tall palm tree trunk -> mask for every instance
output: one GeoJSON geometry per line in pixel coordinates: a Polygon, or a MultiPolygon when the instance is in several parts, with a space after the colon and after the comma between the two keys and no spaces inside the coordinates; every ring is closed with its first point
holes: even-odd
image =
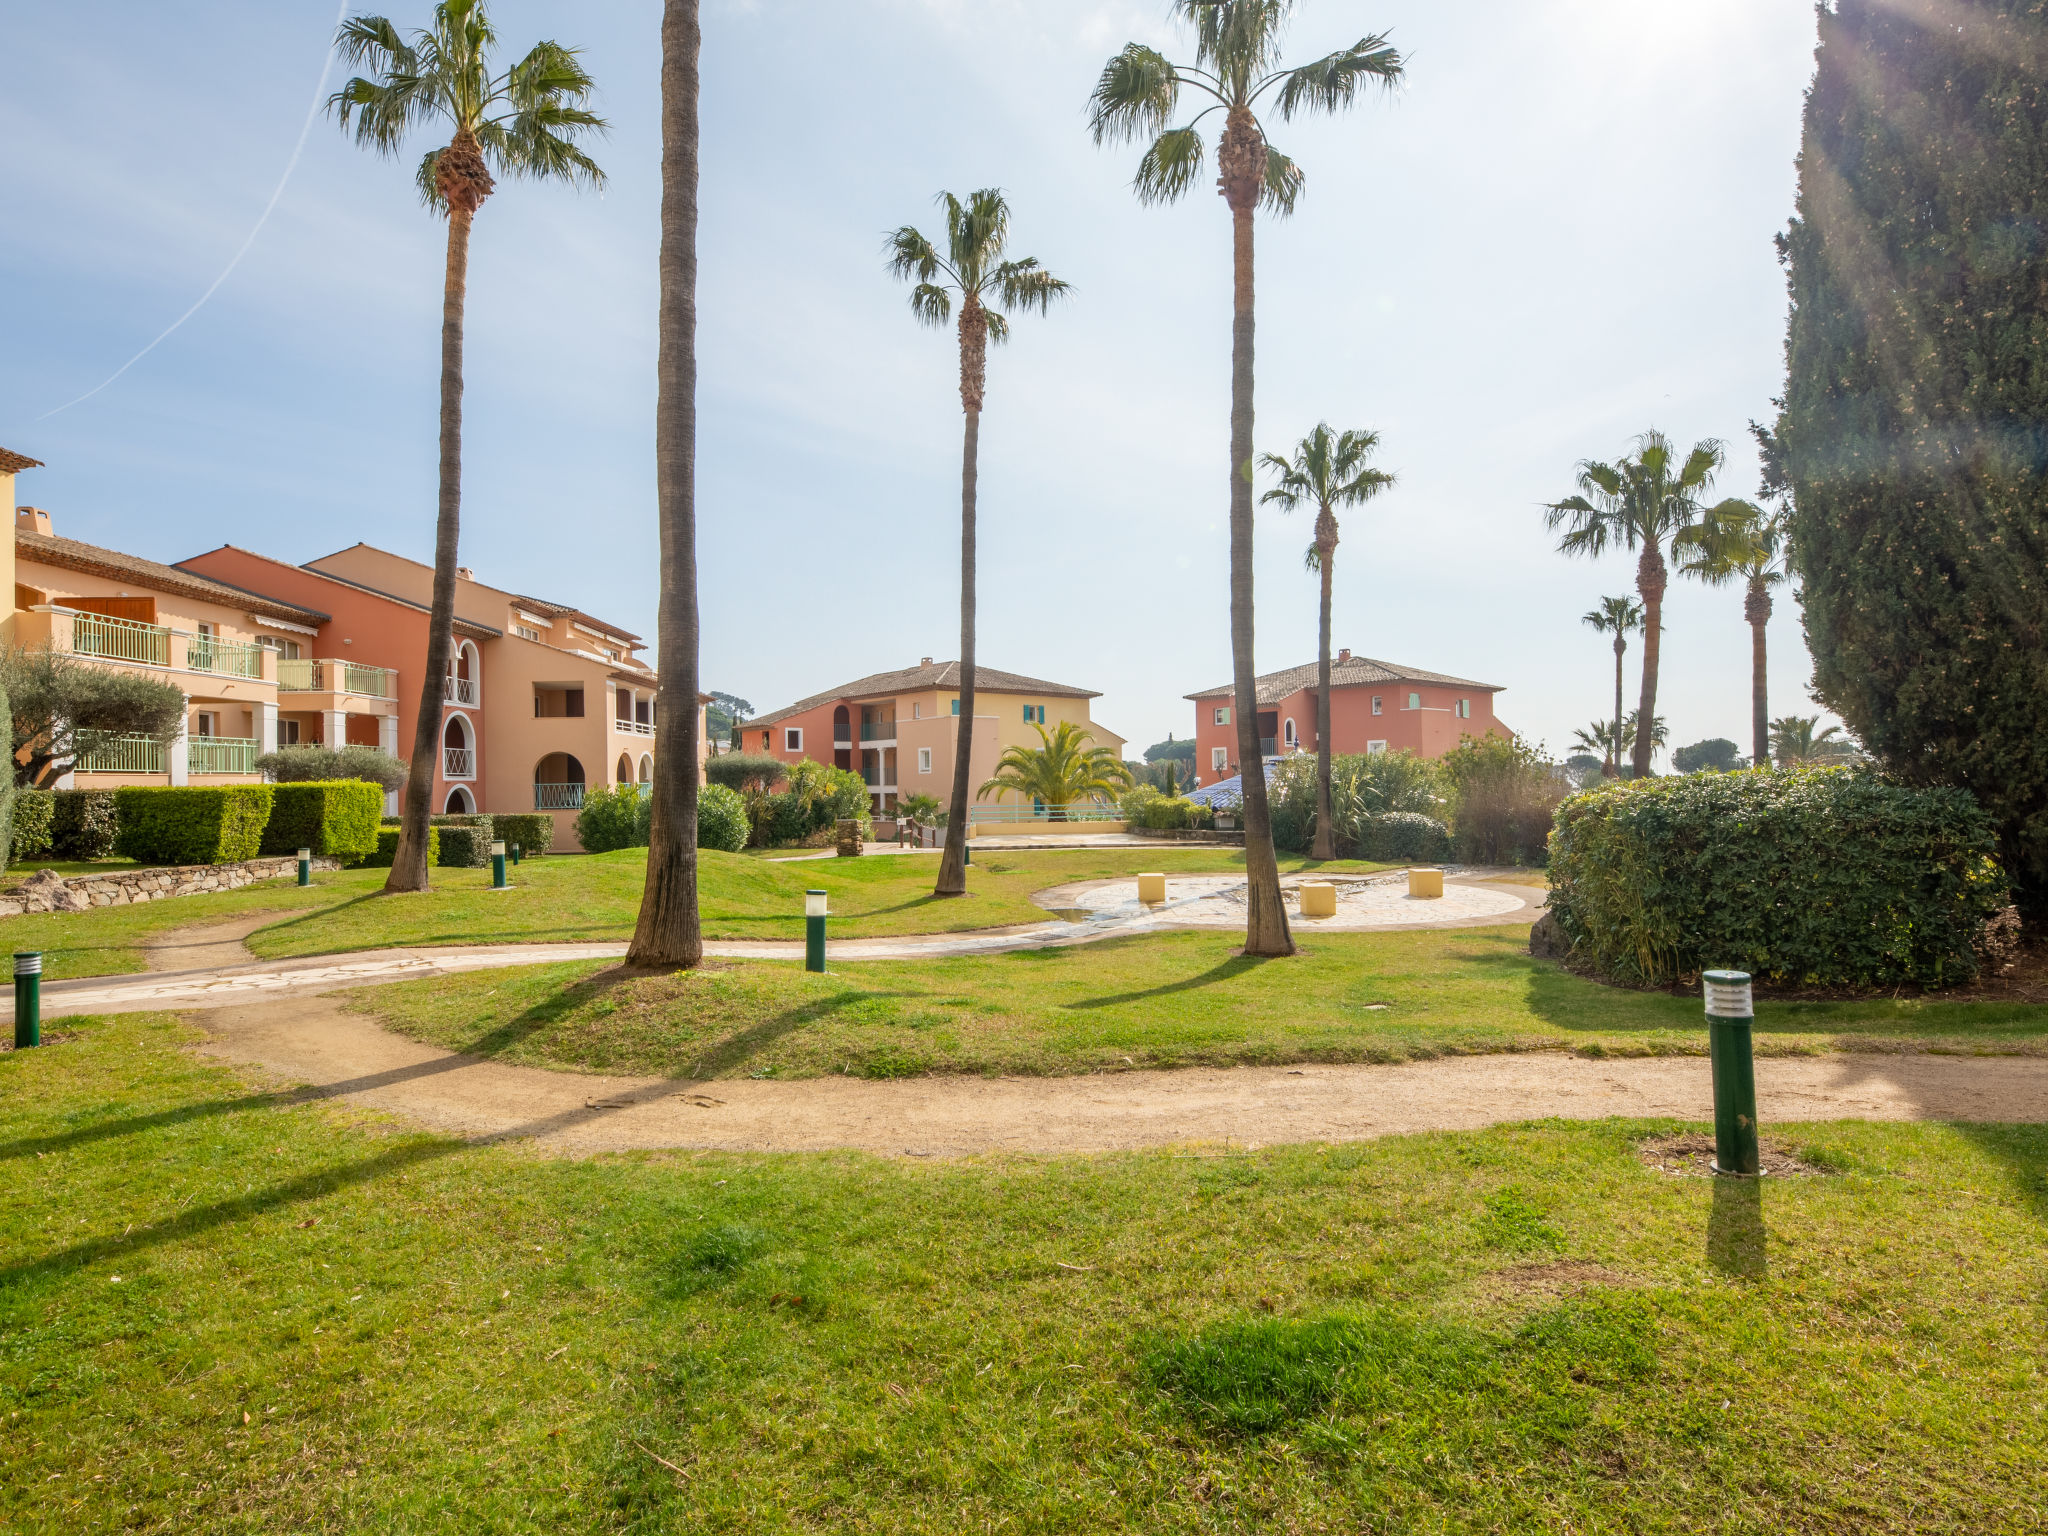
{"type": "MultiPolygon", "coordinates": [[[[1331,629],[1334,541],[1319,538],[1320,593],[1318,698],[1317,705],[1317,812],[1312,854],[1316,860],[1335,859],[1331,774],[1332,768],[1330,691],[1331,687],[1331,629]]],[[[1322,519],[1330,520],[1329,508],[1323,508],[1322,519]]]]}
{"type": "Polygon", "coordinates": [[[699,615],[695,550],[694,484],[697,194],[699,174],[699,0],[667,0],[662,21],[662,110],[663,132],[657,417],[655,434],[661,582],[658,628],[661,681],[657,699],[652,817],[646,883],[627,963],[640,967],[693,967],[703,958],[698,902],[699,615]]]}
{"type": "Polygon", "coordinates": [[[1661,628],[1661,603],[1668,582],[1667,569],[1659,547],[1653,543],[1646,545],[1639,559],[1638,588],[1644,604],[1644,646],[1639,709],[1632,758],[1634,776],[1641,780],[1649,775],[1654,743],[1661,628]]]}
{"type": "Polygon", "coordinates": [[[432,794],[441,739],[443,693],[450,664],[461,507],[461,451],[467,254],[474,214],[492,187],[475,138],[463,129],[439,157],[437,184],[448,207],[449,228],[444,279],[442,339],[437,529],[428,641],[409,772],[403,800],[400,835],[385,893],[425,891],[429,888],[428,849],[432,794]]]}
{"type": "Polygon", "coordinates": [[[1614,700],[1613,731],[1610,739],[1604,772],[1609,776],[1618,776],[1624,715],[1624,668],[1625,636],[1617,632],[1614,648],[1616,662],[1614,700]]]}
{"type": "Polygon", "coordinates": [[[1766,767],[1770,764],[1768,718],[1766,629],[1772,610],[1772,602],[1767,590],[1753,583],[1745,601],[1746,615],[1752,629],[1752,701],[1753,767],[1766,767]]]}
{"type": "Polygon", "coordinates": [[[1282,956],[1295,952],[1280,891],[1258,731],[1254,653],[1253,532],[1255,286],[1253,219],[1268,156],[1262,136],[1248,108],[1233,107],[1219,146],[1218,165],[1233,227],[1233,323],[1230,476],[1230,609],[1236,719],[1239,749],[1248,892],[1245,955],[1282,956]]]}
{"type": "Polygon", "coordinates": [[[984,310],[975,295],[967,294],[960,313],[961,387],[964,415],[961,494],[961,617],[959,715],[956,730],[956,752],[946,837],[935,895],[959,896],[966,895],[965,858],[970,788],[975,696],[976,558],[976,513],[979,421],[984,398],[987,325],[984,310]]]}

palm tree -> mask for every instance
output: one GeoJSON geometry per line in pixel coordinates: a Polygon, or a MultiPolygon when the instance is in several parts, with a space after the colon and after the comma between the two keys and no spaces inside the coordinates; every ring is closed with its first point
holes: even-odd
{"type": "Polygon", "coordinates": [[[1293,461],[1268,453],[1261,458],[1263,466],[1278,473],[1279,483],[1260,499],[1290,512],[1307,503],[1318,509],[1313,541],[1306,552],[1305,567],[1320,574],[1320,602],[1317,721],[1317,810],[1311,857],[1324,861],[1335,857],[1331,778],[1330,657],[1333,562],[1339,534],[1334,512],[1337,507],[1361,505],[1395,483],[1395,475],[1369,466],[1366,462],[1379,445],[1379,434],[1369,431],[1349,431],[1333,435],[1327,423],[1321,423],[1298,445],[1293,461]]]}
{"type": "MultiPolygon", "coordinates": [[[[1568,529],[1559,542],[1560,553],[1598,557],[1612,543],[1638,554],[1637,586],[1644,608],[1644,648],[1639,714],[1654,719],[1660,654],[1661,606],[1668,582],[1667,547],[1683,557],[1696,549],[1718,549],[1733,527],[1755,516],[1752,504],[1734,499],[1708,507],[1703,501],[1724,461],[1725,450],[1717,440],[1701,440],[1682,461],[1662,433],[1651,429],[1636,440],[1634,454],[1613,464],[1583,460],[1577,470],[1578,493],[1546,507],[1546,526],[1568,529]]],[[[1634,775],[1639,778],[1648,776],[1652,744],[1647,738],[1637,738],[1633,750],[1634,775]]]]}
{"type": "Polygon", "coordinates": [[[1293,953],[1280,893],[1257,725],[1253,617],[1254,264],[1253,213],[1261,205],[1282,217],[1292,212],[1301,194],[1303,174],[1291,159],[1269,145],[1255,109],[1266,93],[1283,121],[1312,110],[1335,112],[1351,106],[1363,84],[1391,86],[1403,77],[1404,61],[1383,35],[1373,35],[1297,69],[1278,69],[1279,39],[1293,0],[1174,0],[1174,8],[1195,30],[1195,62],[1178,66],[1154,49],[1132,42],[1106,64],[1090,100],[1091,131],[1097,144],[1148,139],[1132,186],[1142,204],[1175,202],[1200,180],[1205,147],[1197,124],[1212,111],[1225,114],[1217,146],[1218,186],[1233,219],[1233,297],[1230,452],[1230,599],[1235,714],[1241,764],[1249,900],[1245,953],[1262,957],[1293,953]],[[1172,127],[1184,85],[1206,101],[1192,119],[1172,127]]]}
{"type": "Polygon", "coordinates": [[[428,645],[398,846],[385,891],[420,891],[428,887],[427,838],[445,683],[450,664],[460,516],[464,314],[469,239],[474,216],[494,187],[493,174],[602,186],[604,173],[574,140],[608,126],[583,105],[595,87],[573,49],[542,41],[502,73],[493,73],[496,36],[481,0],[439,0],[431,28],[405,36],[385,17],[359,14],[344,21],[335,44],[346,66],[368,68],[329,98],[328,107],[363,146],[395,157],[413,129],[439,123],[451,132],[446,146],[428,150],[415,175],[422,202],[448,219],[441,341],[439,476],[435,564],[428,645]]]}
{"type": "MultiPolygon", "coordinates": [[[[1642,755],[1647,757],[1664,748],[1668,741],[1668,724],[1662,715],[1653,717],[1651,729],[1647,735],[1648,752],[1642,755]]],[[[1624,719],[1618,739],[1622,746],[1635,753],[1639,746],[1638,729],[1639,711],[1630,711],[1624,719]]]]}
{"type": "Polygon", "coordinates": [[[1615,691],[1611,733],[1607,736],[1608,752],[1603,761],[1602,776],[1611,777],[1619,773],[1618,744],[1621,740],[1624,703],[1624,680],[1623,665],[1628,633],[1641,631],[1644,612],[1640,603],[1626,596],[1610,596],[1601,598],[1599,607],[1583,615],[1582,622],[1602,633],[1612,633],[1615,658],[1615,691]]]}
{"type": "MultiPolygon", "coordinates": [[[[657,700],[654,773],[646,880],[627,963],[650,968],[694,967],[703,958],[698,899],[698,699],[700,644],[694,513],[696,266],[701,28],[699,0],[666,0],[662,23],[662,186],[655,438],[661,589],[658,625],[661,686],[657,700]]],[[[736,720],[751,707],[727,694],[736,720]]]]}
{"type": "Polygon", "coordinates": [[[1770,737],[1767,701],[1767,652],[1766,629],[1773,610],[1771,588],[1788,581],[1787,519],[1783,507],[1766,514],[1761,512],[1722,548],[1691,552],[1681,564],[1681,571],[1717,586],[1740,577],[1745,585],[1744,616],[1752,631],[1752,714],[1753,760],[1757,766],[1768,766],[1770,737]]]}
{"type": "Polygon", "coordinates": [[[898,278],[916,281],[909,300],[918,321],[939,328],[950,319],[954,292],[961,296],[957,326],[961,399],[965,416],[961,503],[961,641],[957,739],[950,808],[936,896],[965,895],[965,857],[975,689],[976,565],[976,511],[979,423],[985,395],[987,346],[1008,339],[1009,322],[1001,307],[1043,313],[1070,288],[1031,259],[1005,260],[1011,214],[1000,189],[988,188],[972,193],[964,204],[948,192],[938,196],[946,217],[946,254],[912,226],[901,227],[889,238],[889,266],[898,278]]]}
{"type": "Polygon", "coordinates": [[[1094,737],[1070,721],[1060,721],[1049,734],[1043,725],[1033,725],[1043,744],[1037,748],[1011,745],[997,761],[997,772],[979,788],[977,799],[1010,791],[1048,807],[1051,821],[1065,821],[1068,806],[1108,797],[1133,786],[1133,776],[1111,747],[1084,745],[1094,737]]]}
{"type": "Polygon", "coordinates": [[[1861,753],[1855,742],[1837,726],[1819,727],[1819,716],[1786,716],[1770,722],[1769,745],[1778,767],[1791,767],[1851,763],[1860,759],[1861,753]]]}
{"type": "Polygon", "coordinates": [[[1589,726],[1575,731],[1573,741],[1575,746],[1584,752],[1599,755],[1602,761],[1602,777],[1611,777],[1618,771],[1616,767],[1619,757],[1618,745],[1622,739],[1623,720],[1618,716],[1615,720],[1597,720],[1589,726]]]}

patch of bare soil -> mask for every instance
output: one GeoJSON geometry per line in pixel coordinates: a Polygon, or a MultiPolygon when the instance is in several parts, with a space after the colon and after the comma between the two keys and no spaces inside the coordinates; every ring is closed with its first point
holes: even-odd
{"type": "Polygon", "coordinates": [[[1519,1295],[1561,1296],[1596,1287],[1629,1284],[1629,1277],[1593,1262],[1579,1259],[1519,1263],[1485,1277],[1487,1288],[1519,1295]]]}
{"type": "Polygon", "coordinates": [[[143,946],[145,961],[151,972],[174,972],[217,969],[253,963],[258,958],[245,947],[246,937],[277,919],[275,911],[241,915],[225,922],[189,926],[166,931],[143,946]]]}
{"type": "MultiPolygon", "coordinates": [[[[1713,1136],[1691,1133],[1654,1139],[1638,1145],[1638,1156],[1645,1164],[1662,1172],[1681,1177],[1714,1177],[1715,1142],[1713,1136]]],[[[1803,1161],[1779,1143],[1765,1139],[1759,1146],[1759,1161],[1765,1176],[1824,1176],[1832,1171],[1803,1161]]]]}

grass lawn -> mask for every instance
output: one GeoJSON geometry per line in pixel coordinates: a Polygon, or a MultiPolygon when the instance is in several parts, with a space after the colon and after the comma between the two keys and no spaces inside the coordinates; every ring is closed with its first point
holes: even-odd
{"type": "Polygon", "coordinates": [[[2048,1524],[2043,1273],[2048,1273],[2048,1129],[1850,1123],[1797,1128],[1789,1143],[1825,1174],[1734,1185],[1647,1168],[1635,1144],[1666,1125],[1550,1123],[1341,1146],[943,1163],[856,1156],[651,1155],[569,1162],[409,1133],[335,1105],[251,1092],[229,1071],[186,1053],[176,1020],[141,1015],[64,1023],[57,1045],[0,1056],[0,1151],[11,1187],[0,1207],[0,1528],[26,1535],[109,1531],[954,1532],[2020,1532],[2048,1524]]]}
{"type": "MultiPolygon", "coordinates": [[[[43,950],[47,975],[56,978],[143,970],[142,944],[172,928],[218,922],[249,912],[277,909],[280,921],[250,938],[252,952],[271,958],[390,946],[556,941],[623,941],[631,936],[644,881],[645,849],[525,861],[512,873],[513,893],[492,894],[488,869],[436,869],[430,893],[382,897],[385,871],[364,869],[319,874],[305,891],[286,878],[233,892],[73,914],[26,915],[5,920],[11,948],[43,950]]],[[[937,865],[932,859],[900,856],[774,864],[745,856],[705,851],[700,862],[700,906],[707,938],[801,940],[804,890],[829,890],[837,935],[848,937],[956,931],[1045,920],[1029,894],[1054,884],[1160,869],[1175,873],[1241,869],[1243,854],[1226,849],[1183,851],[1105,849],[1016,852],[979,858],[969,871],[969,896],[942,901],[929,894],[937,865]]],[[[1384,867],[1351,861],[1322,865],[1288,857],[1280,867],[1362,871],[1384,867]]]]}
{"type": "MultiPolygon", "coordinates": [[[[505,1060],[598,1072],[700,1077],[837,1073],[886,1078],[926,1072],[1053,1074],[1145,1067],[1317,1061],[1390,1061],[1452,1053],[1564,1047],[1615,1055],[1706,1051],[1706,1029],[1699,999],[1602,987],[1527,956],[1527,927],[1314,936],[1296,958],[1267,962],[1234,956],[1240,935],[1188,932],[1105,941],[1080,947],[944,959],[851,962],[821,977],[786,962],[715,962],[699,972],[621,981],[597,963],[516,968],[360,989],[351,1003],[408,1036],[505,1060]]],[[[2038,1052],[2048,1047],[2048,1006],[1880,999],[1851,1002],[1760,1004],[1756,1038],[1761,1053],[1918,1048],[1964,1052],[2038,1052]]]]}

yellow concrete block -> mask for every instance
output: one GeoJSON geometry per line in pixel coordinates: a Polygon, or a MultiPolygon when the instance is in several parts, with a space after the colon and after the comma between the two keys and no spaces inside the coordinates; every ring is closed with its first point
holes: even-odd
{"type": "Polygon", "coordinates": [[[1409,874],[1409,894],[1411,898],[1441,898],[1444,893],[1444,878],[1442,869],[1410,869],[1409,874]]]}
{"type": "Polygon", "coordinates": [[[1137,876],[1138,898],[1141,903],[1151,904],[1162,903],[1166,900],[1166,882],[1164,873],[1141,873],[1137,876]]]}
{"type": "Polygon", "coordinates": [[[1299,887],[1301,916],[1305,918],[1321,918],[1334,917],[1336,913],[1336,887],[1330,882],[1306,882],[1299,887]]]}

